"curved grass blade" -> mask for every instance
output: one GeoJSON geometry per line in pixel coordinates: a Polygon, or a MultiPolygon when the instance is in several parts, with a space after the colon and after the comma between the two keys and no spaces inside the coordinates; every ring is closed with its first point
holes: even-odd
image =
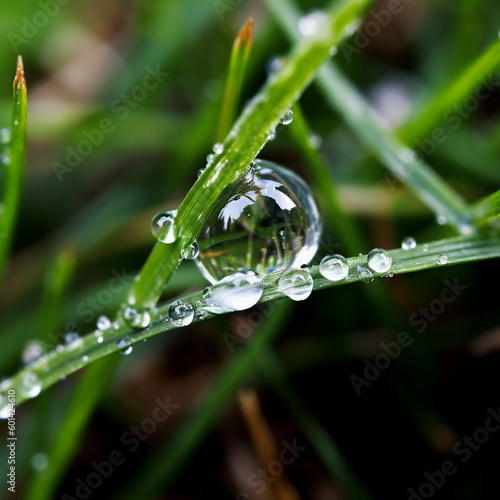
{"type": "Polygon", "coordinates": [[[27,89],[22,58],[18,56],[16,74],[13,85],[14,101],[12,122],[10,132],[10,142],[4,163],[6,175],[3,196],[3,206],[0,212],[0,284],[2,283],[12,242],[21,197],[22,185],[26,162],[27,114],[27,89]]]}
{"type": "Polygon", "coordinates": [[[253,39],[253,19],[249,18],[239,32],[234,42],[232,49],[229,67],[229,71],[224,95],[217,136],[217,141],[222,141],[227,135],[234,120],[236,108],[240,97],[249,55],[253,39]]]}
{"type": "MultiPolygon", "coordinates": [[[[67,348],[51,352],[32,363],[28,369],[23,369],[0,384],[0,413],[9,388],[16,389],[17,405],[30,398],[23,383],[27,375],[35,375],[40,385],[40,390],[44,391],[64,377],[73,373],[96,360],[119,350],[118,341],[124,339],[131,344],[177,328],[173,323],[167,320],[170,302],[152,311],[152,321],[148,327],[140,330],[131,330],[122,319],[115,322],[116,327],[103,332],[97,330],[81,338],[81,345],[76,349],[67,348]],[[98,337],[102,337],[102,341],[98,342],[98,337]]],[[[394,275],[425,270],[452,265],[496,258],[500,257],[500,237],[487,238],[476,235],[463,235],[426,244],[419,244],[412,250],[395,249],[388,252],[392,259],[390,273],[394,275]]],[[[312,266],[310,270],[314,283],[314,290],[366,281],[363,271],[366,266],[367,255],[359,255],[347,259],[349,273],[346,279],[336,282],[330,281],[322,276],[318,266],[312,266]]],[[[260,302],[266,302],[286,297],[278,288],[279,280],[284,271],[278,271],[263,277],[264,290],[260,302]]],[[[195,321],[208,319],[216,315],[206,309],[202,291],[182,299],[192,304],[194,310],[203,313],[195,321]]],[[[378,278],[386,274],[373,272],[373,277],[378,278]]]]}

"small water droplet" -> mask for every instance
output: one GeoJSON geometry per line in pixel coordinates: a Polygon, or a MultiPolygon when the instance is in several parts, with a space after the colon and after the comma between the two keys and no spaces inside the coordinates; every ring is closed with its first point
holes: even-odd
{"type": "Polygon", "coordinates": [[[313,280],[308,269],[301,269],[291,268],[283,272],[279,280],[278,285],[279,291],[295,301],[301,301],[307,299],[313,290],[313,280]]]}
{"type": "Polygon", "coordinates": [[[176,326],[186,326],[192,323],[194,316],[194,309],[192,305],[188,302],[181,300],[173,302],[168,311],[168,316],[171,322],[176,326]]]}
{"type": "Polygon", "coordinates": [[[324,36],[328,33],[329,23],[328,17],[325,12],[317,10],[310,13],[300,18],[298,25],[298,29],[301,35],[306,37],[313,36],[324,36]]]}
{"type": "Polygon", "coordinates": [[[280,124],[284,125],[288,125],[291,123],[292,123],[294,115],[292,110],[289,109],[284,112],[279,121],[280,124]]]}
{"type": "Polygon", "coordinates": [[[133,348],[129,339],[121,338],[123,339],[119,339],[116,343],[119,353],[123,355],[128,355],[132,353],[133,349],[133,348]]]}
{"type": "Polygon", "coordinates": [[[63,337],[64,343],[68,348],[69,349],[75,349],[81,346],[82,342],[82,340],[78,333],[72,332],[68,333],[66,333],[63,337]]]}
{"type": "Polygon", "coordinates": [[[0,128],[0,144],[1,144],[5,145],[9,143],[11,138],[10,129],[6,128],[2,128],[1,130],[0,128]]]}
{"type": "Polygon", "coordinates": [[[448,257],[444,254],[440,254],[437,259],[437,263],[440,265],[444,265],[448,263],[448,257]]]}
{"type": "Polygon", "coordinates": [[[190,260],[197,258],[199,255],[199,247],[197,242],[196,240],[191,243],[183,247],[181,251],[181,256],[183,259],[190,260]]]}
{"type": "Polygon", "coordinates": [[[102,336],[101,336],[97,338],[97,341],[98,343],[102,343],[104,339],[103,338],[102,336]]]}
{"type": "Polygon", "coordinates": [[[206,156],[206,158],[207,166],[211,164],[214,160],[215,159],[215,155],[212,153],[211,153],[206,156]]]}
{"type": "Polygon", "coordinates": [[[436,221],[438,225],[445,225],[447,223],[447,219],[445,215],[440,214],[436,216],[436,221]]]}
{"type": "Polygon", "coordinates": [[[85,355],[85,356],[82,357],[82,361],[85,362],[87,362],[89,359],[89,357],[85,355]]]}
{"type": "Polygon", "coordinates": [[[9,165],[10,163],[10,157],[5,155],[1,155],[0,158],[0,163],[4,164],[5,165],[9,165]]]}
{"type": "Polygon", "coordinates": [[[255,305],[261,298],[263,291],[263,286],[261,278],[252,271],[238,272],[231,275],[227,276],[211,287],[204,290],[203,295],[205,302],[205,309],[211,312],[218,314],[226,312],[245,310],[255,305]]]}
{"type": "Polygon", "coordinates": [[[218,155],[222,154],[224,150],[224,146],[222,143],[218,142],[213,145],[213,150],[214,154],[218,155]]]}
{"type": "Polygon", "coordinates": [[[329,55],[333,57],[334,56],[338,53],[338,48],[336,46],[332,46],[329,52],[329,55]]]}
{"type": "Polygon", "coordinates": [[[267,140],[270,141],[275,140],[277,136],[276,130],[274,129],[272,129],[272,130],[268,132],[267,140]]]}
{"type": "Polygon", "coordinates": [[[322,145],[322,139],[320,135],[315,133],[311,133],[308,138],[309,144],[313,149],[319,149],[322,145]]]}
{"type": "Polygon", "coordinates": [[[386,250],[379,248],[375,248],[368,253],[367,258],[367,263],[370,268],[374,271],[379,273],[383,273],[387,272],[390,268],[392,263],[392,258],[386,250]]]}
{"type": "Polygon", "coordinates": [[[402,249],[407,250],[413,249],[416,248],[417,244],[416,240],[412,237],[410,236],[406,236],[402,241],[402,249]]]}
{"type": "Polygon", "coordinates": [[[41,391],[41,384],[36,374],[32,373],[28,373],[23,377],[22,384],[22,392],[25,397],[33,398],[37,396],[41,391]]]}
{"type": "Polygon", "coordinates": [[[27,365],[33,362],[42,356],[44,352],[43,345],[40,341],[36,340],[32,340],[27,343],[24,348],[21,356],[23,364],[27,365]]]}
{"type": "Polygon", "coordinates": [[[34,469],[38,471],[42,471],[46,469],[49,463],[48,458],[46,454],[41,452],[38,452],[33,455],[31,459],[31,464],[33,468],[34,469]]]}
{"type": "Polygon", "coordinates": [[[8,397],[6,396],[0,395],[0,419],[7,419],[11,417],[12,413],[12,409],[9,405],[8,397]]]}
{"type": "Polygon", "coordinates": [[[153,218],[151,224],[151,229],[153,234],[158,241],[165,243],[171,243],[175,241],[176,237],[174,227],[175,218],[177,214],[177,210],[165,210],[157,213],[153,218]]]}
{"type": "Polygon", "coordinates": [[[422,251],[425,252],[429,251],[428,250],[428,244],[425,244],[423,247],[422,251]]]}
{"type": "Polygon", "coordinates": [[[151,320],[149,311],[145,310],[139,310],[133,307],[129,306],[124,310],[123,317],[126,323],[133,328],[138,329],[144,328],[149,325],[151,320]]]}
{"type": "Polygon", "coordinates": [[[107,316],[103,315],[100,315],[97,321],[97,328],[102,331],[108,330],[112,326],[111,322],[107,316]]]}
{"type": "Polygon", "coordinates": [[[369,283],[373,281],[373,274],[369,268],[365,266],[362,265],[358,265],[357,268],[356,268],[360,276],[361,281],[365,283],[369,283]]]}
{"type": "Polygon", "coordinates": [[[325,257],[322,260],[319,267],[320,273],[326,278],[331,281],[340,281],[346,278],[349,271],[349,267],[345,258],[341,255],[337,254],[333,254],[325,257]]]}
{"type": "Polygon", "coordinates": [[[284,64],[284,58],[280,56],[275,56],[269,60],[266,66],[266,70],[269,76],[271,76],[275,74],[280,70],[281,70],[284,64]]]}
{"type": "Polygon", "coordinates": [[[206,169],[205,167],[198,169],[197,174],[197,178],[199,178],[203,173],[206,169]]]}

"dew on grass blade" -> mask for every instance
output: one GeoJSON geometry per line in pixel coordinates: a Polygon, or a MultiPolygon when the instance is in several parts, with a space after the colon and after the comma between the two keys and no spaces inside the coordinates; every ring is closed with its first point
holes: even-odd
{"type": "Polygon", "coordinates": [[[231,275],[227,276],[211,287],[204,290],[203,295],[205,304],[204,308],[209,311],[218,314],[234,311],[239,311],[247,309],[255,305],[261,298],[263,291],[262,279],[250,270],[245,272],[238,272],[231,275]]]}
{"type": "Polygon", "coordinates": [[[40,341],[36,340],[30,340],[25,346],[22,352],[21,358],[24,365],[27,365],[33,362],[42,356],[44,352],[43,345],[40,341]]]}
{"type": "Polygon", "coordinates": [[[199,256],[199,248],[198,244],[195,239],[195,241],[184,246],[181,250],[181,257],[184,259],[188,260],[192,260],[199,256]]]}
{"type": "Polygon", "coordinates": [[[318,249],[321,232],[321,220],[311,192],[306,183],[294,173],[283,167],[267,161],[256,160],[247,173],[228,186],[221,194],[210,215],[207,224],[200,233],[197,239],[200,249],[200,254],[196,262],[203,275],[212,283],[216,283],[223,278],[234,273],[251,270],[260,275],[289,267],[299,267],[310,262],[318,249]]]}
{"type": "Polygon", "coordinates": [[[36,374],[34,373],[28,373],[23,377],[21,391],[24,397],[31,398],[36,397],[41,391],[41,383],[36,374]]]}
{"type": "Polygon", "coordinates": [[[320,37],[324,36],[328,34],[329,26],[329,20],[327,14],[324,12],[318,10],[310,13],[300,18],[298,24],[298,29],[301,35],[305,37],[315,36],[316,37],[320,37]]]}
{"type": "Polygon", "coordinates": [[[331,281],[340,281],[346,278],[348,274],[349,268],[346,259],[342,255],[336,254],[335,254],[324,257],[322,260],[319,267],[320,273],[326,278],[331,281]]]}
{"type": "Polygon", "coordinates": [[[129,339],[123,338],[119,339],[116,343],[119,353],[123,355],[128,355],[132,353],[133,349],[133,348],[129,339]]]}
{"type": "Polygon", "coordinates": [[[365,266],[362,265],[358,265],[357,268],[356,268],[360,276],[361,281],[365,283],[369,283],[373,281],[373,274],[369,268],[365,266]]]}
{"type": "Polygon", "coordinates": [[[224,146],[222,143],[218,142],[213,145],[213,150],[214,154],[218,155],[222,154],[224,150],[224,146]]]}
{"type": "Polygon", "coordinates": [[[387,272],[390,268],[392,263],[392,258],[386,250],[379,248],[375,248],[368,253],[367,258],[367,264],[372,270],[376,272],[383,273],[387,272]]]}
{"type": "Polygon", "coordinates": [[[151,319],[149,311],[145,310],[140,310],[130,306],[125,309],[123,316],[126,323],[133,328],[139,329],[147,327],[150,323],[151,319]]]}
{"type": "Polygon", "coordinates": [[[78,334],[79,333],[72,332],[65,334],[63,338],[64,339],[64,343],[68,348],[69,349],[75,349],[81,346],[82,342],[83,342],[81,338],[78,334]]]}
{"type": "Polygon", "coordinates": [[[292,123],[294,115],[292,110],[289,109],[284,112],[279,121],[280,124],[284,125],[288,125],[291,123],[292,123]]]}
{"type": "Polygon", "coordinates": [[[176,237],[174,229],[174,224],[175,218],[177,214],[177,210],[165,210],[157,213],[153,218],[151,224],[151,229],[153,234],[157,240],[163,243],[171,243],[175,241],[176,237]]]}
{"type": "Polygon", "coordinates": [[[100,315],[97,321],[97,329],[103,331],[108,329],[112,326],[111,322],[107,316],[103,315],[100,315]]]}
{"type": "Polygon", "coordinates": [[[448,257],[444,254],[440,254],[437,259],[437,263],[440,265],[444,265],[448,263],[448,257]]]}
{"type": "Polygon", "coordinates": [[[279,291],[290,298],[295,301],[301,301],[307,299],[313,290],[313,280],[308,269],[302,269],[290,268],[283,273],[279,279],[278,286],[279,291]]]}
{"type": "Polygon", "coordinates": [[[402,249],[407,250],[416,248],[417,244],[416,240],[412,237],[410,236],[406,236],[402,241],[402,249]]]}
{"type": "Polygon", "coordinates": [[[0,128],[0,144],[5,145],[9,143],[11,138],[11,136],[10,129],[6,128],[2,128],[1,130],[0,128]]]}
{"type": "Polygon", "coordinates": [[[188,302],[181,300],[173,302],[168,311],[168,316],[171,322],[176,326],[186,326],[192,323],[194,316],[194,309],[192,305],[188,302]]]}

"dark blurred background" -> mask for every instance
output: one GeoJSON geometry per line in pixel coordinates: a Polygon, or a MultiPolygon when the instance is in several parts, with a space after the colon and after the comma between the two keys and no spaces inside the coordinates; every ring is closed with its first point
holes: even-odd
{"type": "MultiPolygon", "coordinates": [[[[67,332],[91,332],[99,314],[113,315],[154,244],[149,221],[158,210],[176,208],[189,189],[213,144],[233,39],[249,15],[254,18],[255,34],[241,105],[263,85],[271,59],[286,54],[291,46],[263,2],[230,0],[96,1],[16,1],[0,6],[0,126],[8,126],[11,113],[11,89],[17,55],[22,53],[29,90],[29,150],[24,193],[7,281],[2,293],[0,364],[2,376],[15,372],[30,338],[53,347],[67,332]],[[75,268],[57,329],[43,330],[43,297],[60,251],[75,258],[75,268]],[[121,284],[109,293],[112,278],[121,284]]],[[[296,398],[283,402],[263,369],[251,368],[245,388],[220,410],[216,425],[201,440],[175,481],[150,498],[188,499],[221,498],[282,499],[420,498],[489,499],[498,497],[499,440],[492,415],[499,413],[500,337],[495,279],[499,262],[491,261],[444,268],[382,280],[389,300],[384,311],[368,297],[363,283],[316,292],[304,303],[293,303],[284,316],[273,351],[296,398]],[[309,437],[323,431],[336,445],[343,461],[333,473],[309,437]],[[269,432],[278,453],[297,443],[297,456],[283,467],[260,458],[269,432]],[[412,341],[393,360],[379,355],[404,330],[412,341]]],[[[251,332],[267,321],[276,306],[264,305],[245,312],[222,316],[162,335],[136,346],[131,356],[111,356],[120,366],[76,446],[55,498],[75,497],[79,478],[85,478],[116,449],[126,458],[87,498],[109,498],[136,478],[146,460],[155,460],[196,406],[222,368],[246,343],[251,332]],[[158,405],[158,398],[178,406],[144,438],[133,437],[133,426],[144,426],[158,405]],[[228,347],[228,333],[242,340],[228,347]]],[[[491,0],[400,1],[402,11],[365,44],[355,34],[333,59],[381,115],[387,128],[397,128],[431,96],[443,89],[497,39],[500,26],[500,4],[491,0]]],[[[313,84],[300,100],[322,156],[337,181],[343,207],[354,217],[371,245],[358,251],[365,253],[374,247],[395,248],[410,234],[420,243],[454,235],[450,227],[436,223],[435,215],[386,174],[313,84]]],[[[495,90],[465,117],[456,109],[441,123],[449,138],[442,144],[415,142],[414,147],[470,203],[500,188],[498,116],[499,92],[495,90]]],[[[18,498],[23,498],[31,477],[48,471],[47,444],[61,429],[60,418],[81,377],[79,372],[18,409],[18,498]]],[[[259,156],[290,167],[310,182],[308,167],[284,128],[259,156]]],[[[184,262],[165,292],[165,300],[187,295],[207,285],[193,264],[184,262]]],[[[336,233],[335,221],[324,212],[324,232],[316,263],[327,253],[346,253],[336,233]]],[[[373,3],[366,18],[387,8],[390,0],[373,3]]],[[[326,2],[300,2],[304,12],[324,6],[326,2]]],[[[5,474],[6,464],[2,449],[0,469],[5,474]]]]}

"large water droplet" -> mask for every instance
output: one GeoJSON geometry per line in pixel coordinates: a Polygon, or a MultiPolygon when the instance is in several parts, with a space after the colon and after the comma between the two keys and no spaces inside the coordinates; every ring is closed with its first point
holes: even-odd
{"type": "Polygon", "coordinates": [[[317,250],[321,233],[321,219],[309,188],[302,179],[288,169],[267,161],[255,160],[255,168],[250,168],[249,172],[228,186],[220,196],[209,217],[208,223],[197,239],[200,249],[200,255],[196,262],[204,276],[213,284],[225,277],[239,271],[252,270],[258,274],[263,274],[293,266],[298,267],[311,261],[317,250]]]}
{"type": "Polygon", "coordinates": [[[280,124],[284,125],[288,125],[291,123],[292,123],[294,115],[293,114],[292,110],[289,109],[284,112],[279,121],[280,124]]]}
{"type": "Polygon", "coordinates": [[[116,343],[119,353],[123,355],[128,355],[132,353],[133,349],[133,348],[129,339],[123,338],[119,339],[116,343]]]}
{"type": "Polygon", "coordinates": [[[263,291],[263,286],[261,278],[251,271],[239,272],[227,276],[210,288],[205,289],[203,295],[205,302],[205,309],[218,314],[220,313],[245,310],[255,305],[261,298],[263,291]]]}
{"type": "Polygon", "coordinates": [[[23,377],[22,384],[22,392],[24,396],[29,398],[36,397],[41,391],[41,383],[36,374],[32,373],[28,373],[23,377]]]}
{"type": "Polygon", "coordinates": [[[133,328],[139,329],[147,327],[150,323],[151,319],[149,311],[145,310],[139,310],[133,307],[129,306],[124,310],[123,317],[126,323],[133,328]]]}
{"type": "Polygon", "coordinates": [[[408,236],[404,238],[402,242],[402,248],[405,250],[413,249],[416,248],[417,244],[416,240],[412,237],[410,236],[408,236]]]}
{"type": "Polygon", "coordinates": [[[32,340],[27,343],[24,348],[22,352],[22,361],[25,366],[33,362],[37,359],[42,356],[44,352],[43,345],[40,341],[36,340],[32,340]]]}
{"type": "Polygon", "coordinates": [[[177,210],[165,210],[157,213],[153,218],[151,224],[151,229],[153,234],[157,239],[159,241],[165,243],[172,243],[176,238],[174,227],[175,218],[177,214],[177,210]]]}
{"type": "Polygon", "coordinates": [[[321,261],[319,269],[321,274],[326,278],[331,281],[340,281],[346,278],[348,274],[349,267],[345,258],[341,255],[337,254],[333,254],[325,257],[321,261]]]}
{"type": "Polygon", "coordinates": [[[188,302],[181,300],[173,302],[168,311],[168,316],[171,322],[176,326],[185,326],[189,325],[193,321],[194,315],[194,309],[192,305],[188,302]]]}
{"type": "Polygon", "coordinates": [[[192,243],[188,244],[182,248],[181,253],[182,258],[187,260],[191,260],[197,258],[199,254],[199,247],[197,242],[193,241],[192,243]]]}
{"type": "Polygon", "coordinates": [[[368,253],[367,258],[367,264],[372,270],[376,272],[383,273],[387,272],[390,268],[392,263],[392,258],[386,250],[379,248],[375,248],[368,253]]]}
{"type": "Polygon", "coordinates": [[[307,299],[313,290],[313,280],[308,269],[302,269],[290,268],[283,273],[280,278],[278,284],[278,288],[280,292],[286,295],[293,300],[300,301],[307,299]]]}
{"type": "Polygon", "coordinates": [[[315,36],[319,37],[324,36],[328,33],[329,23],[328,17],[325,12],[319,11],[314,11],[306,15],[301,18],[298,23],[298,29],[301,35],[307,37],[311,36],[315,36]]]}
{"type": "Polygon", "coordinates": [[[437,259],[437,263],[440,265],[444,265],[448,263],[448,257],[444,254],[440,254],[437,259]]]}

